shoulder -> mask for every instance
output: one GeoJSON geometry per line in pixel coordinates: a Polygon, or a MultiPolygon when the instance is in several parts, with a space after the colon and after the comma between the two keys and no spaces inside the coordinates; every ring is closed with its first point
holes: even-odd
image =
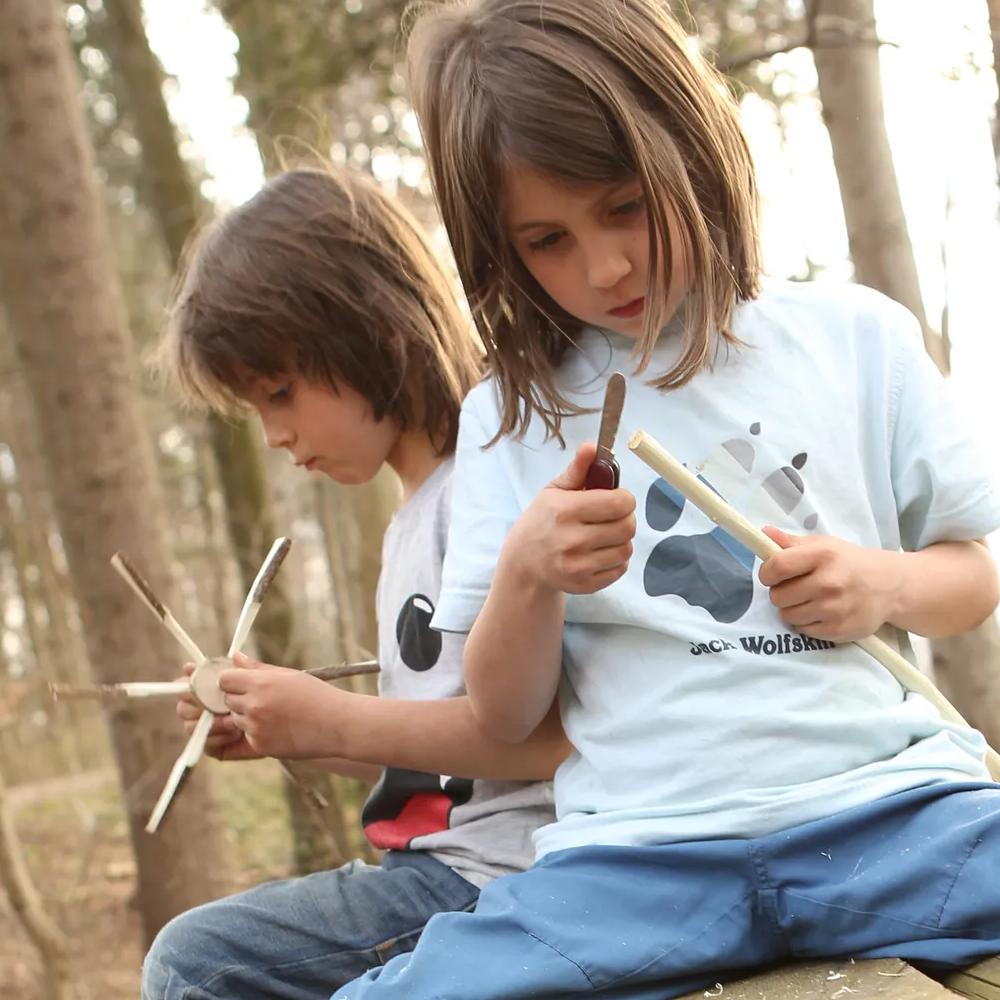
{"type": "Polygon", "coordinates": [[[733,326],[735,335],[751,344],[765,342],[777,347],[783,340],[816,353],[818,361],[829,351],[842,358],[853,357],[863,364],[874,363],[880,358],[890,367],[899,361],[900,356],[924,352],[920,324],[909,310],[880,292],[858,284],[832,281],[802,282],[767,279],[758,298],[738,307],[733,326]]]}
{"type": "Polygon", "coordinates": [[[919,331],[919,324],[911,312],[897,302],[877,290],[856,283],[824,281],[803,282],[775,279],[767,279],[758,298],[741,306],[737,315],[738,321],[745,323],[767,319],[790,318],[807,319],[814,324],[827,324],[840,329],[862,327],[869,329],[879,327],[888,330],[919,331]]]}

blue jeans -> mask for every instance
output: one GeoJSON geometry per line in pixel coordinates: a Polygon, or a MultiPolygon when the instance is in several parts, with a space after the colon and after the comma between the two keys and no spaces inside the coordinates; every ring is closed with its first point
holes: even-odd
{"type": "Polygon", "coordinates": [[[473,909],[479,890],[443,864],[420,852],[389,852],[379,868],[356,861],[333,871],[264,884],[245,892],[201,906],[176,917],[161,930],[144,962],[141,1000],[326,1000],[335,990],[366,971],[412,949],[430,917],[437,912],[473,909]]]}
{"type": "Polygon", "coordinates": [[[441,914],[431,920],[414,952],[394,959],[334,993],[332,1000],[512,1000],[597,996],[619,1000],[665,1000],[739,977],[758,967],[794,959],[901,957],[932,971],[966,965],[1000,952],[1000,785],[946,784],[908,791],[768,836],[641,847],[588,847],[549,854],[530,870],[488,884],[474,913],[441,914]]]}

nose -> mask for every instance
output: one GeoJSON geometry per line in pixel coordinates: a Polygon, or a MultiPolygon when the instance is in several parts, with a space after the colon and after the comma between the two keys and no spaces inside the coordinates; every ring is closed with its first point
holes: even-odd
{"type": "Polygon", "coordinates": [[[584,248],[588,284],[595,289],[612,289],[632,271],[632,264],[625,247],[618,239],[595,240],[588,246],[584,248]]]}
{"type": "Polygon", "coordinates": [[[273,449],[282,448],[291,449],[295,439],[294,434],[290,426],[272,416],[260,415],[260,421],[262,433],[267,447],[273,449]]]}

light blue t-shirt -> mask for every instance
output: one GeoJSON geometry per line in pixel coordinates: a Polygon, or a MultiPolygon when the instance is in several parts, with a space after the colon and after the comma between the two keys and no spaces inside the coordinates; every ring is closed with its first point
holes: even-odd
{"type": "MultiPolygon", "coordinates": [[[[640,845],[771,833],[911,787],[937,782],[988,780],[981,734],[943,721],[926,699],[905,692],[889,672],[858,647],[810,640],[784,625],[757,577],[760,562],[681,498],[626,448],[629,434],[644,429],[757,525],[772,524],[794,534],[829,534],[872,548],[915,550],[940,541],[979,538],[1000,526],[1000,506],[910,313],[869,288],[775,282],[735,313],[734,332],[746,346],[721,348],[714,364],[681,389],[663,393],[647,382],[670,368],[679,353],[679,331],[667,328],[644,375],[635,377],[631,340],[589,329],[560,369],[560,386],[571,401],[599,408],[608,374],[621,369],[629,382],[617,448],[622,486],[636,495],[638,527],[631,564],[622,579],[594,595],[568,596],[560,699],[564,725],[575,750],[556,774],[557,821],[536,833],[536,854],[591,844],[640,845]]],[[[510,527],[539,491],[566,466],[579,443],[597,438],[598,413],[564,419],[565,450],[534,420],[522,442],[507,438],[483,452],[500,424],[494,383],[475,388],[463,406],[449,541],[435,628],[467,632],[485,600],[498,555],[510,527]]]]}

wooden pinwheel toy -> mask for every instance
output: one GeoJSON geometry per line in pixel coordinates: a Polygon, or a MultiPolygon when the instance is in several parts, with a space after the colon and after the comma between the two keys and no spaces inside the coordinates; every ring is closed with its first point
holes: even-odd
{"type": "MultiPolygon", "coordinates": [[[[190,656],[196,667],[189,678],[167,682],[127,682],[80,688],[53,685],[52,692],[56,698],[97,698],[101,699],[175,697],[187,693],[191,695],[203,710],[182,752],[175,763],[145,827],[146,831],[155,834],[185,776],[200,761],[215,716],[227,714],[229,710],[218,684],[219,674],[233,666],[232,657],[241,650],[249,635],[266,593],[291,546],[291,539],[280,537],[273,543],[250,588],[236,623],[226,656],[207,657],[173,615],[156,596],[149,585],[123,553],[117,552],[111,557],[111,565],[190,656]]],[[[306,672],[325,680],[378,671],[377,661],[369,660],[364,662],[312,669],[306,672]]]]}

